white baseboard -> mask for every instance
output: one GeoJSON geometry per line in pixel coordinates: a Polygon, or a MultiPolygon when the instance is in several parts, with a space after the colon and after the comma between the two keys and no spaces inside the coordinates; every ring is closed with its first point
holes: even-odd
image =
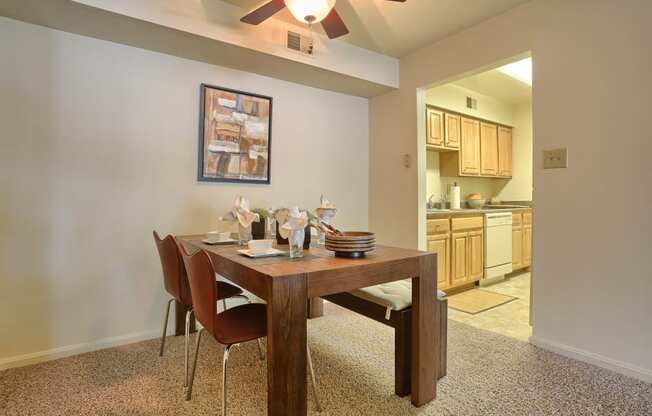
{"type": "Polygon", "coordinates": [[[79,354],[103,349],[132,343],[160,337],[160,330],[153,330],[149,331],[139,332],[119,336],[106,338],[95,341],[70,345],[52,349],[0,359],[0,370],[18,367],[54,360],[79,354]]]}
{"type": "Polygon", "coordinates": [[[528,339],[532,344],[543,349],[551,351],[567,357],[598,366],[645,382],[652,383],[652,370],[644,368],[584,350],[533,336],[528,339]]]}

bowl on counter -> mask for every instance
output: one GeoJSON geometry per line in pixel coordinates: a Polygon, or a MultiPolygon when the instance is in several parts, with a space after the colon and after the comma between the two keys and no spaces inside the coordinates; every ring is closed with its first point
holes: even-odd
{"type": "Polygon", "coordinates": [[[469,208],[475,209],[479,209],[486,205],[486,199],[470,199],[466,201],[466,202],[469,208]]]}

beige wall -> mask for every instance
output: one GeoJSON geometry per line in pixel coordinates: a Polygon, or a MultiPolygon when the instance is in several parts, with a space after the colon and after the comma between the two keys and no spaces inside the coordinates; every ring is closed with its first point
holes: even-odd
{"type": "Polygon", "coordinates": [[[25,362],[44,351],[66,354],[132,340],[158,336],[165,302],[160,266],[151,234],[153,228],[163,233],[201,233],[217,227],[217,217],[226,212],[236,194],[247,195],[255,206],[294,204],[314,209],[323,191],[340,209],[336,221],[341,228],[367,228],[368,207],[368,104],[367,100],[43,28],[0,18],[0,127],[0,367],[25,362]],[[273,96],[272,185],[198,184],[196,177],[199,84],[203,82],[273,96]]]}
{"type": "Polygon", "coordinates": [[[533,151],[532,128],[532,105],[531,101],[519,103],[514,106],[513,121],[513,167],[513,175],[511,180],[505,182],[498,194],[499,198],[504,201],[532,201],[533,189],[533,151]]]}
{"type": "Polygon", "coordinates": [[[533,59],[533,92],[534,216],[533,319],[533,341],[538,345],[647,380],[652,381],[652,334],[649,318],[652,314],[649,248],[652,244],[652,222],[649,214],[650,194],[639,190],[652,189],[649,159],[652,149],[649,130],[648,101],[652,88],[649,70],[652,66],[649,41],[652,36],[652,2],[641,0],[618,2],[602,0],[535,0],[425,48],[401,59],[401,90],[372,99],[370,106],[370,132],[371,140],[370,227],[376,231],[381,242],[413,247],[424,246],[424,202],[426,195],[425,153],[422,115],[417,110],[425,101],[425,95],[417,89],[449,81],[457,76],[498,66],[531,51],[533,59]],[[559,170],[541,170],[541,150],[567,146],[570,167],[559,170]],[[409,169],[394,168],[395,175],[388,172],[404,152],[418,161],[409,169]]]}
{"type": "Polygon", "coordinates": [[[513,126],[513,180],[481,178],[440,176],[439,167],[439,153],[431,151],[427,152],[426,170],[426,178],[427,196],[435,195],[435,200],[439,201],[439,196],[446,193],[449,185],[456,183],[461,187],[463,200],[469,193],[480,193],[484,198],[489,199],[494,196],[506,201],[532,201],[532,139],[531,102],[513,103],[500,100],[454,84],[449,83],[426,90],[426,103],[468,115],[513,126]],[[466,99],[467,95],[478,100],[478,109],[468,109],[466,105],[466,99]]]}

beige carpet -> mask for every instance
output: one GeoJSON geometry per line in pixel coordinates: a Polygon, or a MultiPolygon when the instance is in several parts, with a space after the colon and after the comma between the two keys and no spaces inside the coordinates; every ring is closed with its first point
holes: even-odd
{"type": "MultiPolygon", "coordinates": [[[[516,340],[453,321],[449,321],[449,374],[439,384],[438,399],[419,410],[411,407],[409,400],[393,396],[393,334],[392,329],[328,304],[326,317],[309,322],[309,337],[327,415],[578,415],[652,415],[652,386],[620,375],[550,353],[516,340]]],[[[200,356],[193,402],[183,402],[181,385],[183,338],[169,338],[165,358],[157,358],[158,342],[154,340],[91,353],[33,366],[0,372],[0,415],[218,415],[220,411],[221,348],[214,341],[206,342],[200,356]]],[[[263,415],[266,411],[265,365],[258,360],[255,342],[233,349],[231,356],[229,415],[263,415]]],[[[309,414],[317,414],[309,394],[309,414]]]]}
{"type": "Polygon", "coordinates": [[[499,306],[517,299],[516,297],[479,289],[473,289],[453,295],[447,297],[449,307],[460,311],[472,314],[476,314],[493,308],[499,306]]]}

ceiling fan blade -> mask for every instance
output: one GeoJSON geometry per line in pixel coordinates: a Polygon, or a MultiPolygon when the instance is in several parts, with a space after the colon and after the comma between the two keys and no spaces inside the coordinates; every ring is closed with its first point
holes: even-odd
{"type": "Polygon", "coordinates": [[[240,19],[242,22],[254,25],[257,25],[264,21],[270,17],[284,8],[285,6],[284,0],[272,0],[254,10],[240,19]]]}
{"type": "Polygon", "coordinates": [[[335,9],[334,7],[323,21],[321,21],[322,26],[330,39],[333,39],[345,35],[349,33],[348,29],[335,9]]]}

